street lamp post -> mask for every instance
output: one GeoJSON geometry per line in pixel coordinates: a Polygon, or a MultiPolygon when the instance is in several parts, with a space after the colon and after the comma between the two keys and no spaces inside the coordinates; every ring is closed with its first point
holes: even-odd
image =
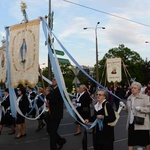
{"type": "Polygon", "coordinates": [[[98,28],[105,29],[105,27],[99,27],[97,26],[101,23],[99,22],[97,22],[96,27],[88,27],[82,28],[85,30],[90,29],[94,29],[95,31],[95,40],[96,44],[95,42],[96,46],[96,79],[98,83],[99,81],[99,75],[98,62],[98,44],[97,31],[98,28]]]}

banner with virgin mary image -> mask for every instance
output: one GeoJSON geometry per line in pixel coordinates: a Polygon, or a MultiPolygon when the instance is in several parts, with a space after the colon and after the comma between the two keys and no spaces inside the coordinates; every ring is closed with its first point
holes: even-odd
{"type": "Polygon", "coordinates": [[[40,19],[32,21],[26,23],[15,25],[10,27],[10,35],[9,50],[10,64],[10,68],[11,76],[10,74],[12,88],[13,87],[15,88],[20,84],[22,84],[24,87],[27,83],[30,87],[34,87],[37,84],[38,80],[38,74],[39,54],[39,39],[40,19]]]}
{"type": "Polygon", "coordinates": [[[1,47],[0,48],[0,81],[1,83],[5,83],[6,81],[6,65],[7,67],[6,62],[6,48],[7,47],[3,46],[1,47]]]}
{"type": "Polygon", "coordinates": [[[121,58],[112,58],[108,59],[108,57],[106,61],[107,61],[107,81],[110,82],[115,82],[113,83],[117,82],[121,82],[122,78],[121,67],[121,58]]]}

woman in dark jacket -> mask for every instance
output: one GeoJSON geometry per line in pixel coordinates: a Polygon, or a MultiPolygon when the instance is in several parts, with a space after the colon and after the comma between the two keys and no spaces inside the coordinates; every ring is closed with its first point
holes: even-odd
{"type": "Polygon", "coordinates": [[[13,117],[12,117],[11,113],[10,102],[9,95],[9,91],[7,87],[5,90],[5,95],[4,99],[0,104],[4,109],[5,110],[5,114],[3,111],[2,116],[0,123],[0,135],[2,130],[2,129],[5,123],[6,124],[9,126],[11,126],[11,131],[7,134],[10,135],[11,135],[15,133],[15,127],[14,126],[15,122],[15,118],[13,117]]]}
{"type": "Polygon", "coordinates": [[[105,90],[101,89],[97,91],[97,98],[98,102],[95,104],[94,109],[94,115],[90,118],[87,120],[86,118],[85,123],[87,124],[89,122],[94,122],[98,117],[103,124],[103,126],[101,126],[101,129],[99,128],[98,123],[96,125],[93,130],[93,144],[94,150],[113,150],[114,136],[114,127],[108,125],[108,123],[114,122],[116,118],[115,115],[114,111],[110,103],[106,101],[107,97],[107,92],[105,90]],[[104,107],[105,108],[106,107],[108,115],[109,116],[106,116],[104,107]]]}
{"type": "MultiPolygon", "coordinates": [[[[82,84],[81,86],[80,84],[79,90],[80,94],[76,101],[77,108],[76,109],[83,119],[89,118],[91,115],[90,109],[90,105],[92,101],[92,100],[88,92],[87,93],[87,88],[86,86],[82,84]]],[[[77,132],[73,135],[77,136],[75,135],[80,135],[81,133],[81,126],[79,122],[81,122],[81,120],[77,117],[78,120],[77,125],[77,132]]]]}
{"type": "Polygon", "coordinates": [[[25,119],[24,115],[25,116],[27,112],[29,107],[29,103],[28,98],[26,94],[26,90],[25,88],[21,88],[18,92],[19,96],[17,100],[18,106],[20,110],[24,116],[23,116],[17,112],[17,116],[16,123],[18,128],[18,132],[16,137],[15,137],[16,139],[20,138],[24,136],[26,136],[26,130],[25,123],[25,119]]]}

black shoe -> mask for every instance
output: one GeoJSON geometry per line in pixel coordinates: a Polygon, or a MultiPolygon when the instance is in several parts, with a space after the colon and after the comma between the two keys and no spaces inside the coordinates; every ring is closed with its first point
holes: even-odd
{"type": "Polygon", "coordinates": [[[66,142],[66,139],[64,137],[62,140],[62,144],[60,145],[59,146],[57,150],[61,150],[63,146],[66,142]]]}
{"type": "Polygon", "coordinates": [[[73,135],[75,136],[82,134],[80,133],[82,132],[78,132],[73,135]]]}

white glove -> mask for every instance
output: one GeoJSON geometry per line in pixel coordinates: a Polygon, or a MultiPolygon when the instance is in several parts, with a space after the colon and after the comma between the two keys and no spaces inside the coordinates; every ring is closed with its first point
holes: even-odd
{"type": "Polygon", "coordinates": [[[125,105],[121,100],[119,104],[120,106],[121,107],[125,107],[125,105]]]}
{"type": "Polygon", "coordinates": [[[77,103],[76,105],[80,107],[81,105],[81,103],[77,103]]]}
{"type": "Polygon", "coordinates": [[[140,112],[141,108],[140,106],[136,106],[135,108],[138,112],[139,110],[140,112]]]}

